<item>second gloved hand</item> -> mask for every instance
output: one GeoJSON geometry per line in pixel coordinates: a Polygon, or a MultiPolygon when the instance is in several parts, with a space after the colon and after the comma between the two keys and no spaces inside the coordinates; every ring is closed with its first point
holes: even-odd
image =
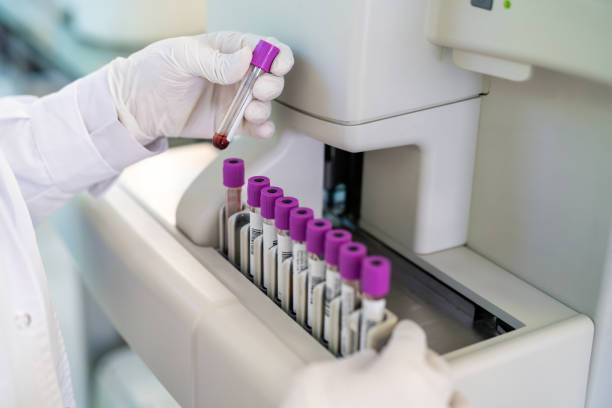
{"type": "Polygon", "coordinates": [[[284,84],[283,76],[293,67],[293,56],[289,47],[272,38],[234,32],[220,32],[189,37],[173,38],[157,42],[126,58],[119,58],[109,63],[108,76],[110,90],[120,121],[141,144],[147,145],[159,137],[176,137],[209,138],[213,136],[215,126],[220,122],[250,64],[253,49],[261,38],[279,47],[280,52],[272,64],[270,72],[260,76],[255,83],[253,90],[253,100],[247,106],[241,131],[255,137],[264,138],[270,137],[274,131],[274,125],[269,119],[271,108],[270,101],[281,94],[284,84]]]}
{"type": "Polygon", "coordinates": [[[417,324],[411,321],[402,321],[396,327],[388,345],[378,354],[372,350],[367,350],[340,360],[313,364],[297,375],[281,408],[372,408],[376,407],[395,408],[468,408],[467,400],[459,393],[455,393],[449,367],[442,358],[427,348],[425,333],[417,324]]]}

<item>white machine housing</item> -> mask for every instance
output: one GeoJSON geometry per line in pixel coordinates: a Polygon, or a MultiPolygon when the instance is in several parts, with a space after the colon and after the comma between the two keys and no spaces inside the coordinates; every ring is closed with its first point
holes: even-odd
{"type": "Polygon", "coordinates": [[[612,213],[612,184],[609,180],[612,173],[612,37],[612,2],[602,1],[540,0],[493,1],[491,10],[474,7],[467,1],[431,0],[426,34],[433,43],[452,48],[455,63],[468,69],[514,80],[531,79],[523,84],[492,78],[489,95],[483,98],[479,128],[477,153],[467,246],[593,320],[596,325],[586,407],[606,407],[612,405],[612,390],[609,386],[612,370],[612,213]],[[514,76],[524,68],[530,73],[524,77],[514,76]]]}
{"type": "Polygon", "coordinates": [[[508,79],[521,81],[531,78],[533,66],[543,67],[612,85],[612,49],[610,45],[610,22],[612,18],[612,5],[605,1],[542,0],[536,1],[524,0],[496,1],[431,0],[427,28],[428,39],[434,43],[452,48],[453,59],[458,65],[467,69],[508,79]],[[491,3],[491,8],[476,7],[471,3],[491,3]]]}
{"type": "MultiPolygon", "coordinates": [[[[413,144],[420,149],[422,166],[414,184],[419,193],[411,197],[409,206],[415,208],[415,216],[400,235],[393,233],[392,238],[396,245],[409,248],[419,253],[429,253],[463,244],[466,240],[480,95],[483,91],[482,77],[454,66],[449,50],[435,46],[425,40],[424,28],[427,6],[425,2],[382,1],[330,2],[320,0],[306,3],[271,0],[254,7],[247,1],[222,2],[214,1],[207,2],[208,26],[209,31],[232,30],[267,33],[281,39],[291,45],[296,61],[295,67],[287,77],[285,90],[279,99],[283,106],[282,118],[296,131],[348,151],[358,152],[413,144]]],[[[199,244],[204,244],[189,227],[178,222],[187,234],[199,244]]],[[[364,214],[364,222],[373,225],[377,222],[364,214]]]]}
{"type": "MultiPolygon", "coordinates": [[[[101,201],[83,196],[57,216],[58,226],[82,269],[86,284],[131,347],[137,351],[181,405],[188,407],[276,406],[293,376],[303,365],[333,357],[213,249],[216,239],[216,214],[222,199],[220,164],[228,155],[245,157],[249,175],[264,174],[318,212],[321,208],[323,184],[323,143],[353,152],[365,152],[360,226],[463,297],[511,325],[515,330],[444,353],[461,388],[475,407],[608,407],[612,398],[605,385],[612,362],[604,344],[610,344],[610,274],[612,270],[612,185],[607,182],[612,171],[612,89],[585,79],[536,68],[530,81],[522,84],[480,76],[453,65],[452,50],[429,42],[426,36],[445,46],[445,36],[459,39],[470,26],[458,23],[465,14],[446,15],[444,6],[471,7],[470,1],[422,2],[395,0],[296,1],[270,0],[254,6],[249,0],[207,1],[207,30],[233,30],[266,33],[287,42],[295,52],[296,66],[286,80],[287,88],[272,112],[278,135],[263,143],[244,138],[236,139],[228,151],[217,155],[203,146],[184,148],[133,167],[101,201]],[[184,177],[202,171],[189,186],[184,177]],[[190,158],[201,157],[198,168],[190,158]]],[[[511,60],[511,54],[496,54],[475,43],[458,51],[511,60]]],[[[480,34],[493,36],[506,26],[491,24],[480,34]]],[[[425,327],[432,344],[438,334],[425,327]]],[[[512,60],[518,64],[540,65],[528,60],[512,60]]],[[[503,60],[497,73],[509,72],[503,60]]]]}

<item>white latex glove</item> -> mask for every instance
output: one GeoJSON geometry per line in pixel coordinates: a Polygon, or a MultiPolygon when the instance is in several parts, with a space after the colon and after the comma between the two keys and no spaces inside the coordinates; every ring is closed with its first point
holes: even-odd
{"type": "Polygon", "coordinates": [[[145,145],[162,136],[175,137],[212,138],[216,124],[220,122],[250,64],[253,49],[259,40],[263,39],[277,46],[280,50],[271,67],[271,73],[263,73],[254,84],[253,93],[254,99],[246,108],[241,131],[254,137],[267,138],[274,134],[274,124],[268,120],[271,110],[270,101],[281,94],[284,84],[283,76],[292,68],[294,62],[293,55],[289,47],[273,38],[233,32],[219,32],[188,37],[182,37],[163,40],[152,44],[127,58],[117,58],[109,64],[108,77],[111,93],[120,121],[139,142],[145,145]]]}
{"type": "Polygon", "coordinates": [[[297,375],[281,407],[286,408],[424,408],[466,408],[470,406],[464,396],[454,391],[449,368],[446,362],[439,356],[427,348],[425,333],[417,324],[411,321],[402,321],[397,326],[387,346],[378,354],[372,350],[365,351],[340,360],[312,364],[297,375]]]}

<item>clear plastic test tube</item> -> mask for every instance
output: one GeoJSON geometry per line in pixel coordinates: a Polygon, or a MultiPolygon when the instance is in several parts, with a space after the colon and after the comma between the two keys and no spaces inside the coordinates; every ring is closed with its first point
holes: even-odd
{"type": "Polygon", "coordinates": [[[370,256],[363,259],[362,266],[361,287],[363,295],[361,308],[362,314],[360,332],[360,350],[365,350],[367,346],[366,342],[368,334],[372,327],[383,321],[386,304],[385,296],[388,294],[390,285],[391,267],[390,261],[386,258],[381,256],[370,256]]]}
{"type": "Polygon", "coordinates": [[[262,234],[263,230],[263,221],[260,212],[260,206],[261,190],[269,186],[270,182],[269,178],[262,176],[255,176],[248,179],[247,190],[247,207],[250,216],[249,227],[249,252],[250,256],[249,265],[249,272],[252,277],[253,274],[255,261],[254,260],[254,240],[262,234]]]}
{"type": "Polygon", "coordinates": [[[260,40],[253,51],[251,64],[239,87],[237,92],[220,124],[219,124],[213,137],[213,145],[219,149],[225,149],[231,141],[234,132],[241,123],[246,107],[252,99],[252,89],[257,78],[264,72],[269,72],[273,61],[279,52],[279,49],[266,41],[260,40]]]}
{"type": "Polygon", "coordinates": [[[274,224],[275,212],[275,203],[278,198],[283,196],[283,190],[279,187],[272,186],[262,189],[260,201],[261,207],[261,215],[263,219],[263,280],[262,285],[264,289],[267,289],[267,284],[269,281],[270,268],[268,256],[267,257],[268,251],[277,245],[277,235],[276,228],[274,224]]]}
{"type": "Polygon", "coordinates": [[[338,267],[339,250],[342,244],[351,241],[351,232],[341,229],[334,229],[326,233],[325,244],[325,259],[326,263],[325,282],[324,318],[323,337],[325,341],[329,341],[330,327],[329,328],[330,312],[330,302],[341,294],[341,280],[338,267]]]}
{"type": "Polygon", "coordinates": [[[281,300],[284,294],[283,292],[284,284],[284,277],[281,271],[281,266],[284,261],[292,256],[292,243],[289,234],[289,230],[290,226],[289,221],[290,213],[292,209],[298,207],[299,203],[297,198],[292,197],[281,197],[276,200],[275,207],[275,226],[277,230],[277,239],[278,243],[277,258],[277,299],[281,300]]]}
{"type": "Polygon", "coordinates": [[[306,273],[308,266],[308,254],[306,248],[306,229],[308,221],[314,218],[314,213],[312,209],[305,207],[297,207],[290,211],[289,231],[292,244],[292,312],[297,314],[298,285],[297,280],[299,273],[306,273]]]}
{"type": "Polygon", "coordinates": [[[226,241],[223,250],[227,250],[227,227],[229,218],[234,214],[242,210],[242,206],[241,195],[242,187],[244,184],[244,160],[237,158],[228,158],[223,161],[223,183],[226,188],[225,207],[225,236],[226,241]]]}
{"type": "Polygon", "coordinates": [[[327,233],[332,227],[331,222],[325,219],[312,219],[307,223],[306,234],[306,246],[308,253],[308,272],[307,311],[307,326],[312,327],[313,306],[314,302],[313,295],[313,291],[314,287],[325,280],[325,274],[326,266],[324,258],[325,246],[325,238],[327,233]]]}
{"type": "Polygon", "coordinates": [[[360,285],[362,261],[367,254],[367,248],[364,244],[356,242],[350,242],[344,244],[340,247],[338,263],[340,276],[342,281],[341,290],[341,334],[340,349],[341,355],[345,356],[356,349],[348,326],[349,316],[360,306],[360,285]]]}

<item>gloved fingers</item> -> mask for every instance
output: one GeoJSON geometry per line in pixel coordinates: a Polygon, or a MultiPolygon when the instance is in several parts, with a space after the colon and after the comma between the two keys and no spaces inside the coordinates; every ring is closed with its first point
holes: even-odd
{"type": "Polygon", "coordinates": [[[445,376],[450,376],[451,372],[448,363],[440,356],[431,350],[427,350],[426,355],[426,360],[430,367],[437,372],[445,376]]]}
{"type": "Polygon", "coordinates": [[[294,58],[293,53],[290,47],[273,37],[266,37],[265,40],[279,48],[279,53],[274,60],[271,66],[270,71],[272,74],[281,77],[285,75],[290,71],[294,64],[294,58]]]}
{"type": "Polygon", "coordinates": [[[262,124],[268,120],[270,116],[271,112],[271,102],[264,102],[257,100],[252,100],[247,106],[245,110],[244,117],[247,121],[258,125],[262,124]]]}
{"type": "Polygon", "coordinates": [[[205,43],[210,47],[218,50],[224,53],[232,53],[244,47],[249,47],[252,51],[262,37],[254,34],[229,31],[220,31],[213,33],[196,36],[199,40],[205,43]]]}
{"type": "Polygon", "coordinates": [[[177,42],[177,44],[183,44],[184,49],[179,50],[184,57],[176,60],[180,64],[184,64],[184,68],[188,74],[203,77],[211,82],[224,85],[235,83],[241,80],[248,70],[252,56],[252,52],[250,48],[245,46],[230,53],[225,53],[212,47],[206,41],[198,41],[197,38],[189,38],[187,43],[177,42]]]}
{"type": "Polygon", "coordinates": [[[202,92],[198,100],[192,110],[182,130],[178,136],[188,138],[208,139],[212,138],[216,126],[221,120],[224,113],[218,109],[210,109],[211,101],[214,94],[223,98],[231,98],[232,90],[233,86],[227,86],[215,91],[214,87],[206,87],[202,92]]]}
{"type": "Polygon", "coordinates": [[[270,70],[271,73],[277,76],[285,76],[290,70],[294,63],[294,57],[290,47],[273,37],[264,37],[254,34],[224,31],[226,32],[220,32],[198,36],[210,46],[224,53],[232,53],[243,47],[249,47],[252,51],[259,41],[263,39],[279,48],[279,53],[274,60],[270,70]]]}
{"type": "Polygon", "coordinates": [[[469,401],[465,395],[460,392],[454,392],[450,403],[450,407],[453,408],[469,408],[470,406],[469,401]]]}
{"type": "Polygon", "coordinates": [[[390,364],[404,366],[406,363],[423,362],[427,351],[426,336],[422,328],[412,321],[408,320],[404,320],[399,322],[396,326],[390,339],[386,347],[381,353],[381,364],[390,364]]]}
{"type": "Polygon", "coordinates": [[[276,76],[271,74],[266,73],[259,76],[255,82],[253,88],[253,97],[262,101],[269,101],[274,99],[278,97],[281,93],[283,89],[284,85],[284,78],[276,76]]]}
{"type": "Polygon", "coordinates": [[[271,121],[267,121],[262,124],[256,124],[246,121],[244,126],[247,133],[251,136],[256,138],[265,139],[269,138],[273,136],[275,129],[275,124],[271,121]]]}

